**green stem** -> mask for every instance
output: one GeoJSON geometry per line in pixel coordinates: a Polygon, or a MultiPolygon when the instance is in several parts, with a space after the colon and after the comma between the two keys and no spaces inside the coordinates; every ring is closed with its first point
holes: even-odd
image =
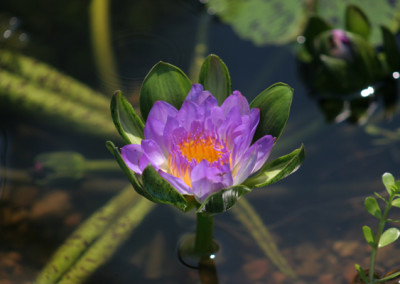
{"type": "Polygon", "coordinates": [[[202,254],[209,254],[213,252],[213,216],[202,213],[197,213],[197,224],[196,231],[195,248],[195,252],[202,254]]]}
{"type": "Polygon", "coordinates": [[[369,272],[368,271],[369,282],[372,283],[376,283],[374,279],[374,272],[375,274],[374,268],[376,260],[377,253],[379,242],[385,226],[390,208],[392,203],[393,198],[392,195],[389,199],[383,214],[382,215],[379,222],[377,233],[376,233],[374,246],[372,248],[371,258],[369,272]]]}

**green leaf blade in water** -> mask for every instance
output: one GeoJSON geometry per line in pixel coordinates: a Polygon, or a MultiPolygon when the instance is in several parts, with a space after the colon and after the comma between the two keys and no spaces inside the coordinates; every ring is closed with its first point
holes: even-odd
{"type": "Polygon", "coordinates": [[[374,246],[375,242],[373,233],[370,227],[368,226],[363,226],[362,230],[363,232],[364,237],[367,242],[371,247],[374,246]]]}
{"type": "Polygon", "coordinates": [[[367,197],[365,200],[365,208],[370,214],[379,219],[382,217],[382,213],[377,201],[374,197],[367,197]]]}
{"type": "Polygon", "coordinates": [[[191,88],[192,84],[188,77],[184,74],[185,73],[176,66],[163,62],[158,62],[149,72],[144,80],[140,93],[140,108],[143,119],[146,120],[149,113],[153,105],[157,101],[164,101],[179,109],[181,106],[191,88]]]}
{"type": "Polygon", "coordinates": [[[217,99],[220,106],[226,98],[232,93],[231,81],[229,72],[227,67],[225,64],[218,56],[211,54],[205,60],[202,65],[199,77],[199,83],[203,85],[204,89],[210,91],[217,99]]]}
{"type": "Polygon", "coordinates": [[[128,144],[140,144],[141,140],[144,139],[144,124],[140,117],[137,115],[132,106],[122,95],[121,91],[116,91],[113,96],[111,102],[110,108],[113,121],[119,133],[124,140],[128,144]]]}

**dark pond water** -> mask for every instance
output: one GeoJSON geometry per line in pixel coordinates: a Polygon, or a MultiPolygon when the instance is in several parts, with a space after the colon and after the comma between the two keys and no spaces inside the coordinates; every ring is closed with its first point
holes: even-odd
{"type": "MultiPolygon", "coordinates": [[[[285,82],[295,89],[290,117],[284,133],[275,148],[271,159],[290,152],[304,143],[306,147],[306,158],[300,169],[290,177],[264,189],[256,190],[246,197],[268,230],[288,265],[297,274],[297,279],[291,279],[277,268],[263,250],[231,211],[215,217],[215,236],[222,248],[215,262],[220,283],[349,283],[355,274],[354,264],[368,265],[369,249],[363,238],[361,228],[365,223],[376,229],[377,221],[363,209],[364,197],[385,190],[380,180],[384,171],[399,176],[400,152],[399,113],[394,111],[390,120],[385,118],[382,98],[377,97],[367,120],[362,123],[352,123],[345,120],[329,122],[302,78],[307,74],[296,59],[296,45],[257,46],[250,41],[242,39],[231,28],[214,17],[206,15],[204,5],[196,1],[121,1],[112,3],[110,11],[111,27],[111,43],[115,60],[115,70],[109,64],[101,76],[90,39],[89,18],[90,1],[70,1],[63,3],[48,1],[23,1],[7,0],[0,3],[0,48],[10,50],[15,50],[44,62],[73,77],[110,97],[114,89],[122,89],[127,97],[137,106],[139,86],[148,71],[159,59],[171,63],[188,73],[199,37],[199,27],[207,21],[207,53],[219,54],[230,70],[234,89],[240,90],[250,101],[266,87],[276,82],[285,82]],[[369,134],[371,127],[383,128],[389,136],[369,134]],[[12,33],[9,37],[5,32],[11,28],[12,33]]],[[[34,173],[35,158],[44,152],[61,151],[72,151],[82,154],[87,160],[106,160],[112,158],[105,146],[105,140],[112,140],[121,147],[123,143],[114,135],[91,135],[92,131],[75,130],[74,124],[65,118],[56,119],[42,111],[6,99],[2,95],[0,104],[0,284],[31,283],[50,258],[52,254],[77,227],[96,210],[127,186],[127,181],[120,171],[92,172],[73,180],[67,179],[44,183],[34,173]]],[[[158,205],[151,210],[107,263],[95,272],[85,283],[200,283],[198,271],[184,266],[178,260],[176,249],[179,238],[183,235],[194,231],[195,221],[193,213],[185,215],[166,205],[158,205]]],[[[377,269],[384,272],[400,267],[400,246],[396,243],[378,252],[377,269]]]]}

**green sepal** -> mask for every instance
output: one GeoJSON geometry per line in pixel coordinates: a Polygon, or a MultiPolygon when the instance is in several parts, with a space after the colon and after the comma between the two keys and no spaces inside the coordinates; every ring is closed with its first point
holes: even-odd
{"type": "Polygon", "coordinates": [[[397,44],[395,35],[386,27],[385,26],[381,26],[381,30],[383,39],[383,50],[385,54],[385,59],[386,63],[390,69],[389,72],[398,71],[400,67],[400,55],[397,44]]]}
{"type": "Polygon", "coordinates": [[[365,200],[365,207],[368,212],[372,215],[379,219],[380,219],[382,215],[381,210],[376,199],[373,197],[367,197],[365,200]]]}
{"type": "Polygon", "coordinates": [[[159,62],[151,69],[145,78],[140,93],[140,109],[142,117],[146,120],[149,113],[153,105],[157,101],[164,101],[179,109],[184,101],[191,88],[192,83],[182,70],[175,66],[164,62],[159,62]]]}
{"type": "Polygon", "coordinates": [[[346,23],[345,21],[346,30],[359,35],[363,37],[364,39],[368,40],[370,36],[371,32],[371,24],[369,20],[363,11],[358,7],[354,5],[348,5],[346,11],[346,23]]]}
{"type": "Polygon", "coordinates": [[[355,268],[358,273],[359,276],[364,283],[368,283],[368,280],[365,272],[361,267],[360,265],[356,264],[355,263],[355,268]]]}
{"type": "Polygon", "coordinates": [[[370,227],[368,226],[363,226],[362,229],[364,237],[368,244],[372,247],[374,246],[375,242],[373,233],[370,227]]]}
{"type": "Polygon", "coordinates": [[[293,89],[289,86],[283,83],[277,83],[262,91],[250,104],[250,108],[258,108],[260,111],[260,121],[257,127],[253,140],[253,142],[268,134],[276,138],[275,143],[279,138],[287,122],[293,97],[293,89]]]}
{"type": "Polygon", "coordinates": [[[225,189],[223,189],[207,197],[206,199],[200,206],[196,212],[199,213],[216,214],[224,212],[231,208],[240,198],[242,196],[250,192],[250,189],[243,185],[238,185],[225,189]]]}
{"type": "Polygon", "coordinates": [[[392,206],[399,208],[400,208],[400,198],[397,198],[392,201],[392,206]]]}
{"type": "Polygon", "coordinates": [[[394,192],[393,188],[395,185],[395,180],[392,174],[387,172],[382,175],[382,181],[386,189],[391,197],[394,192]]]}
{"type": "Polygon", "coordinates": [[[188,203],[184,196],[178,192],[175,188],[168,183],[168,181],[161,177],[157,171],[150,165],[144,169],[142,176],[143,185],[147,193],[151,195],[154,202],[174,205],[174,206],[183,211],[188,207],[188,203]]]}
{"type": "Polygon", "coordinates": [[[119,133],[123,139],[127,144],[140,144],[141,140],[144,139],[144,124],[141,118],[137,115],[132,106],[125,98],[120,91],[116,91],[112,97],[110,106],[112,118],[115,125],[119,133]]]}
{"type": "Polygon", "coordinates": [[[400,230],[397,228],[390,228],[383,232],[383,233],[380,238],[378,245],[379,248],[383,247],[392,243],[397,240],[400,236],[400,230]]]}
{"type": "Polygon", "coordinates": [[[143,196],[151,201],[155,202],[152,197],[151,195],[146,192],[134,173],[125,163],[122,157],[118,148],[110,141],[106,141],[106,146],[111,153],[114,157],[122,170],[128,178],[128,179],[137,193],[143,196]]]}
{"type": "Polygon", "coordinates": [[[326,31],[333,29],[331,25],[321,18],[317,16],[311,16],[308,21],[305,30],[304,28],[303,36],[304,36],[306,40],[305,42],[305,46],[307,50],[310,54],[314,54],[314,39],[320,34],[326,31]]]}
{"type": "Polygon", "coordinates": [[[304,144],[301,147],[286,155],[278,158],[271,162],[266,164],[261,168],[257,174],[245,180],[243,184],[250,188],[258,187],[263,187],[279,181],[284,178],[296,171],[299,167],[305,158],[304,144]]]}
{"type": "Polygon", "coordinates": [[[199,78],[199,82],[203,85],[204,89],[210,91],[217,99],[220,106],[226,98],[232,93],[231,78],[227,67],[225,64],[217,55],[211,54],[206,58],[201,67],[199,78]]]}

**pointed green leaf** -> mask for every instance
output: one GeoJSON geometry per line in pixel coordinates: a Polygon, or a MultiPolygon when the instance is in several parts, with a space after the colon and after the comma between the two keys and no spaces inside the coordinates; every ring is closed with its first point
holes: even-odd
{"type": "Polygon", "coordinates": [[[324,32],[333,29],[333,27],[324,20],[321,18],[317,16],[311,16],[308,21],[305,30],[304,29],[303,35],[305,38],[305,46],[310,54],[314,54],[314,41],[315,37],[324,32]]]}
{"type": "Polygon", "coordinates": [[[398,239],[400,235],[400,230],[397,228],[388,228],[381,236],[378,245],[379,248],[383,247],[392,243],[398,239]]]}
{"type": "Polygon", "coordinates": [[[241,185],[237,185],[226,189],[221,190],[209,196],[200,206],[197,212],[203,212],[211,214],[215,214],[224,212],[231,208],[239,199],[242,196],[251,190],[245,186],[241,185]]]}
{"type": "Polygon", "coordinates": [[[123,139],[127,144],[139,144],[144,137],[144,124],[140,117],[137,115],[132,106],[122,95],[121,91],[116,91],[113,96],[111,102],[111,113],[113,121],[119,133],[123,139]]]}
{"type": "Polygon", "coordinates": [[[150,200],[154,202],[153,198],[147,193],[139,182],[134,173],[125,163],[122,157],[118,148],[110,141],[106,141],[106,146],[108,149],[112,154],[118,163],[120,167],[125,174],[128,178],[136,192],[150,200]]]}
{"type": "Polygon", "coordinates": [[[383,48],[385,55],[385,60],[389,67],[391,72],[396,71],[398,71],[400,67],[400,54],[398,48],[398,47],[395,36],[387,27],[383,26],[381,26],[381,30],[383,39],[383,48]]]}
{"type": "Polygon", "coordinates": [[[200,72],[199,81],[204,87],[204,89],[210,91],[217,99],[220,106],[226,98],[232,93],[231,81],[229,72],[227,67],[223,61],[217,56],[211,53],[205,60],[202,65],[200,72]]]}
{"type": "Polygon", "coordinates": [[[288,119],[293,96],[293,89],[289,86],[283,83],[277,83],[262,91],[250,104],[250,108],[259,108],[260,112],[260,121],[253,139],[255,141],[268,134],[276,138],[276,142],[282,133],[288,119]]]}
{"type": "Polygon", "coordinates": [[[271,162],[266,164],[261,168],[257,174],[249,178],[242,183],[250,188],[259,187],[263,187],[276,182],[282,179],[295,172],[299,167],[304,159],[305,155],[304,144],[300,148],[295,150],[291,153],[287,155],[278,158],[271,162]]]}
{"type": "Polygon", "coordinates": [[[393,188],[395,185],[395,180],[392,174],[388,173],[384,173],[382,176],[382,181],[386,189],[390,196],[391,195],[392,195],[394,191],[393,188]]]}
{"type": "MultiPolygon", "coordinates": [[[[378,283],[386,283],[386,281],[388,281],[392,279],[397,278],[399,275],[400,277],[400,271],[399,271],[392,273],[388,275],[386,274],[387,276],[383,278],[380,278],[378,283]]],[[[399,283],[398,280],[397,283],[399,283]]],[[[396,283],[395,281],[394,283],[396,283]]]]}
{"type": "Polygon", "coordinates": [[[374,236],[372,231],[370,227],[368,226],[363,226],[362,229],[364,237],[367,242],[370,246],[374,246],[375,242],[374,240],[374,236]]]}
{"type": "Polygon", "coordinates": [[[396,198],[398,199],[394,199],[392,202],[392,206],[400,208],[400,198],[396,198]]]}
{"type": "Polygon", "coordinates": [[[185,210],[188,204],[184,196],[181,194],[173,187],[163,178],[159,174],[150,164],[144,169],[142,176],[143,184],[147,192],[151,195],[154,202],[161,203],[170,204],[175,206],[181,210],[185,210]]]}
{"type": "Polygon", "coordinates": [[[365,14],[361,9],[354,5],[348,5],[346,11],[346,30],[360,35],[364,38],[368,40],[369,37],[371,33],[371,25],[369,20],[365,14]]]}
{"type": "Polygon", "coordinates": [[[158,62],[149,72],[144,80],[140,93],[140,108],[142,117],[146,120],[151,108],[155,102],[160,100],[168,103],[179,109],[191,88],[191,82],[185,74],[180,69],[173,65],[163,62],[158,62]]]}
{"type": "Polygon", "coordinates": [[[368,280],[365,272],[361,267],[360,265],[356,264],[355,263],[356,272],[357,271],[360,278],[362,278],[360,279],[364,281],[364,283],[368,283],[368,280]]]}
{"type": "Polygon", "coordinates": [[[373,197],[367,197],[365,200],[365,207],[368,212],[372,215],[379,219],[380,219],[382,214],[381,215],[381,210],[376,199],[373,197]]]}

